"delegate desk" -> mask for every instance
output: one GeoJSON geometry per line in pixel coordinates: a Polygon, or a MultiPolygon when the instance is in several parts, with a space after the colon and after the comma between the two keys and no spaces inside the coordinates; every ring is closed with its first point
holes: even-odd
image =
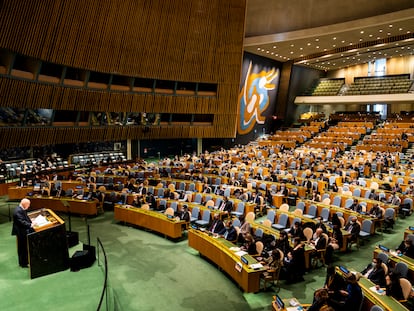
{"type": "Polygon", "coordinates": [[[27,197],[31,202],[30,210],[34,209],[47,208],[56,212],[69,212],[73,214],[86,215],[98,215],[98,207],[99,203],[97,199],[89,200],[83,200],[64,197],[59,198],[55,197],[39,196],[27,197]]]}
{"type": "Polygon", "coordinates": [[[40,209],[28,213],[29,218],[33,221],[36,219],[38,224],[33,228],[35,232],[28,234],[27,241],[29,260],[29,271],[31,279],[38,277],[65,270],[69,268],[69,261],[68,248],[65,225],[63,220],[56,215],[51,209],[40,209]]]}
{"type": "MultiPolygon", "coordinates": [[[[373,290],[375,288],[375,284],[365,277],[361,277],[358,282],[362,290],[364,295],[364,299],[363,303],[362,310],[370,310],[373,305],[377,305],[381,307],[384,311],[409,310],[398,301],[392,297],[388,296],[383,293],[379,293],[373,290]]],[[[343,272],[336,266],[336,273],[341,274],[339,275],[345,276],[343,272]]]]}
{"type": "Polygon", "coordinates": [[[374,249],[373,256],[374,258],[378,257],[379,253],[383,252],[387,254],[389,259],[388,265],[392,268],[394,268],[397,263],[400,262],[404,262],[408,267],[407,279],[413,284],[414,282],[414,259],[404,255],[399,256],[394,250],[389,250],[388,252],[381,250],[378,246],[374,249]]]}
{"type": "Polygon", "coordinates": [[[248,264],[243,264],[239,256],[233,250],[229,249],[236,246],[223,238],[217,238],[210,235],[208,233],[193,229],[189,229],[188,234],[188,245],[198,251],[201,255],[206,257],[217,265],[224,271],[242,288],[244,292],[258,292],[260,288],[260,276],[265,270],[264,268],[252,269],[249,265],[258,263],[253,257],[247,254],[243,256],[248,262],[248,264]],[[236,265],[243,265],[237,269],[236,265]]]}
{"type": "Polygon", "coordinates": [[[12,187],[8,187],[8,191],[7,192],[9,201],[10,200],[20,200],[27,196],[29,192],[34,192],[34,187],[32,186],[21,187],[17,186],[10,186],[12,187]]]}
{"type": "Polygon", "coordinates": [[[187,223],[181,220],[177,220],[175,217],[170,219],[163,213],[151,210],[145,210],[140,208],[136,208],[128,205],[120,205],[116,204],[114,208],[114,216],[115,220],[121,221],[127,223],[139,226],[140,227],[152,230],[174,239],[182,237],[182,226],[187,223]]]}

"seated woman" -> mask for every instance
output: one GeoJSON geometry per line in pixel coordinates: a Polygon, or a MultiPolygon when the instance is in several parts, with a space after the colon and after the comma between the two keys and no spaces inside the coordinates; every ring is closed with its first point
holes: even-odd
{"type": "Polygon", "coordinates": [[[304,246],[301,242],[301,238],[297,237],[293,239],[293,248],[287,255],[284,259],[284,269],[283,269],[286,280],[288,284],[304,280],[303,276],[305,272],[305,263],[304,246]]]}
{"type": "Polygon", "coordinates": [[[372,263],[371,263],[361,272],[363,276],[367,278],[377,285],[382,286],[380,287],[385,286],[385,272],[382,266],[382,260],[378,258],[373,258],[372,263]]]}
{"type": "Polygon", "coordinates": [[[396,250],[397,253],[400,254],[407,256],[411,258],[414,258],[414,246],[409,238],[407,238],[403,241],[402,241],[398,248],[396,250]]]}
{"type": "Polygon", "coordinates": [[[386,284],[386,294],[387,296],[391,296],[397,300],[403,300],[404,298],[403,292],[400,283],[400,277],[398,273],[390,273],[392,274],[387,274],[385,278],[386,284]]]}
{"type": "Polygon", "coordinates": [[[342,232],[339,226],[334,224],[332,233],[329,238],[327,248],[326,247],[325,263],[328,264],[332,262],[333,254],[334,251],[342,248],[343,244],[343,237],[342,232]]]}
{"type": "Polygon", "coordinates": [[[256,243],[256,242],[253,237],[249,232],[248,234],[246,234],[244,243],[240,248],[240,249],[245,251],[249,253],[247,254],[253,255],[257,254],[256,243]]]}

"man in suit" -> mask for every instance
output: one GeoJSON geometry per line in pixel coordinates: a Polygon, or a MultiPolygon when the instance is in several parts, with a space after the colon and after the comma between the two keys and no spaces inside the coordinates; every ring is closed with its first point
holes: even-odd
{"type": "Polygon", "coordinates": [[[228,197],[224,197],[224,199],[222,203],[220,204],[219,211],[223,212],[227,215],[226,216],[230,215],[231,211],[233,211],[233,205],[231,201],[229,201],[228,197]]]}
{"type": "Polygon", "coordinates": [[[26,199],[22,199],[18,207],[14,210],[13,215],[13,220],[12,235],[16,235],[17,239],[17,246],[19,262],[20,266],[25,268],[28,267],[28,261],[27,238],[27,234],[33,232],[33,228],[34,224],[28,216],[27,214],[27,210],[30,206],[30,200],[25,198],[26,199]]]}
{"type": "Polygon", "coordinates": [[[228,220],[226,223],[225,228],[225,232],[223,233],[223,237],[227,240],[231,241],[235,241],[237,238],[237,232],[233,225],[231,220],[228,220]]]}
{"type": "Polygon", "coordinates": [[[221,235],[224,234],[224,233],[226,229],[225,229],[223,221],[221,220],[218,213],[214,214],[214,219],[209,229],[209,231],[215,234],[221,235]]]}
{"type": "Polygon", "coordinates": [[[344,229],[350,233],[350,236],[349,236],[347,241],[348,245],[348,249],[349,248],[349,244],[353,242],[356,242],[359,236],[359,231],[360,233],[361,228],[357,221],[357,218],[354,216],[350,216],[349,221],[346,225],[344,229]]]}

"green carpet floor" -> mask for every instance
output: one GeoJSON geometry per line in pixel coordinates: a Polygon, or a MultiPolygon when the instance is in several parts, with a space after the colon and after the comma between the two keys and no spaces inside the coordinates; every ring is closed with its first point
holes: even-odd
{"type": "MultiPolygon", "coordinates": [[[[142,311],[157,310],[195,310],[199,311],[224,310],[270,310],[272,297],[275,293],[270,291],[248,294],[243,293],[234,282],[215,266],[200,257],[196,251],[188,247],[186,239],[178,242],[171,241],[153,233],[117,223],[113,220],[113,212],[105,212],[105,214],[89,219],[92,245],[96,245],[97,236],[102,241],[108,257],[109,271],[109,287],[108,296],[102,310],[142,311]]],[[[20,268],[17,263],[16,239],[10,235],[11,227],[8,217],[8,203],[13,208],[16,204],[6,202],[7,196],[0,199],[0,294],[0,311],[32,310],[73,310],[82,311],[96,310],[99,300],[104,278],[103,267],[96,262],[92,267],[75,272],[69,270],[31,280],[26,269],[20,268]]],[[[342,254],[336,254],[336,264],[341,264],[360,271],[370,262],[375,245],[380,243],[390,247],[396,247],[403,238],[403,230],[413,223],[411,217],[398,220],[392,232],[376,235],[358,250],[342,254]]],[[[322,286],[325,278],[325,268],[320,268],[311,271],[305,275],[305,281],[297,284],[287,285],[282,280],[279,295],[284,298],[296,297],[302,302],[311,303],[314,290],[322,286]]],[[[85,220],[79,217],[72,217],[72,230],[79,232],[81,242],[87,243],[86,225],[85,220]]],[[[70,249],[70,254],[83,247],[81,243],[70,249]]],[[[62,218],[68,221],[67,217],[63,213],[62,218]]],[[[98,261],[102,263],[102,252],[98,261]]]]}

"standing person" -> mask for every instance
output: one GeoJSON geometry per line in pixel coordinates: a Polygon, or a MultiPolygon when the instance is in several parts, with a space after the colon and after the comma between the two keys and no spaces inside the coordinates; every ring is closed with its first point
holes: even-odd
{"type": "Polygon", "coordinates": [[[27,210],[30,206],[30,200],[25,198],[21,200],[21,201],[18,207],[14,211],[13,216],[13,220],[12,235],[16,235],[17,239],[17,246],[19,262],[20,267],[28,268],[28,261],[27,238],[27,234],[33,232],[33,227],[34,225],[30,219],[27,214],[27,210]]]}

